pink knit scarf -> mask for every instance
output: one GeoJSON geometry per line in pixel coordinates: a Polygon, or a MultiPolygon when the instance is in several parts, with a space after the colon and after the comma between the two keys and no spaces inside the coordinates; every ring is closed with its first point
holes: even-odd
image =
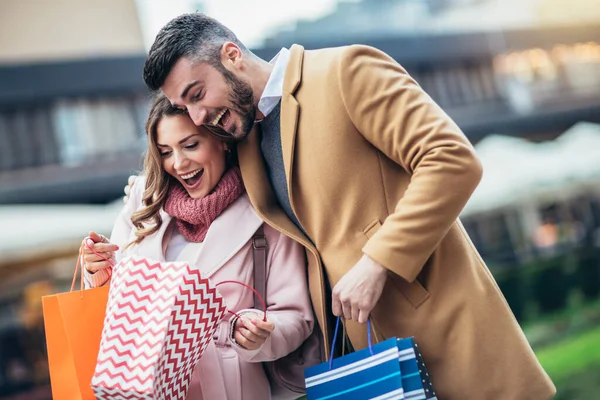
{"type": "Polygon", "coordinates": [[[204,241],[208,230],[212,222],[232,203],[245,191],[242,180],[240,171],[237,167],[233,167],[224,174],[213,191],[206,196],[200,199],[195,199],[191,198],[185,189],[180,183],[175,181],[171,183],[165,205],[165,211],[170,215],[176,219],[176,223],[179,231],[188,241],[197,243],[204,241]]]}

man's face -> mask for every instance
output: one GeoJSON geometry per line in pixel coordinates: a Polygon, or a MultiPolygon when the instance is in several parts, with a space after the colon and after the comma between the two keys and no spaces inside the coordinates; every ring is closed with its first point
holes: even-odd
{"type": "Polygon", "coordinates": [[[254,97],[252,88],[249,84],[221,65],[218,69],[207,63],[195,63],[186,57],[181,57],[173,67],[161,89],[175,107],[186,110],[196,126],[204,126],[214,134],[221,137],[238,141],[246,137],[250,131],[256,116],[256,109],[253,103],[254,97]]]}

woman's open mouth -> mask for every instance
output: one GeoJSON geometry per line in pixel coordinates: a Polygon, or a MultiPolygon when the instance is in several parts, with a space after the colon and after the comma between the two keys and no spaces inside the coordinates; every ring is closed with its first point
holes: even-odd
{"type": "Polygon", "coordinates": [[[199,185],[204,172],[203,168],[194,171],[190,173],[184,175],[180,175],[180,177],[183,181],[186,187],[186,189],[191,190],[196,189],[199,185]]]}

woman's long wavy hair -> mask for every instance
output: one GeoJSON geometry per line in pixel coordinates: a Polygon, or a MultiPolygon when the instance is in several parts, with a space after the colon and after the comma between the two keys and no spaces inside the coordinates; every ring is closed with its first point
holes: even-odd
{"type": "Polygon", "coordinates": [[[157,131],[160,121],[165,117],[177,115],[186,115],[186,111],[173,107],[167,97],[162,94],[158,94],[153,101],[146,124],[145,130],[147,136],[148,146],[144,161],[144,170],[146,178],[146,184],[142,200],[144,207],[132,214],[131,220],[136,230],[136,239],[127,246],[138,244],[146,237],[151,235],[160,229],[162,222],[160,211],[163,208],[166,201],[170,184],[173,178],[164,170],[162,163],[162,157],[157,145],[157,131]]]}
{"type": "MultiPolygon", "coordinates": [[[[163,222],[160,213],[166,202],[170,184],[175,180],[164,170],[162,157],[157,145],[157,131],[160,121],[166,117],[180,115],[187,116],[186,111],[173,107],[165,94],[160,93],[154,98],[145,127],[148,143],[148,148],[144,160],[144,172],[146,176],[146,184],[142,199],[143,207],[132,214],[131,220],[136,230],[136,239],[127,245],[128,247],[138,244],[145,238],[153,234],[159,230],[163,222]]],[[[237,155],[233,141],[225,139],[221,136],[215,135],[211,130],[206,132],[218,140],[228,143],[228,148],[225,171],[237,163],[237,155]]]]}

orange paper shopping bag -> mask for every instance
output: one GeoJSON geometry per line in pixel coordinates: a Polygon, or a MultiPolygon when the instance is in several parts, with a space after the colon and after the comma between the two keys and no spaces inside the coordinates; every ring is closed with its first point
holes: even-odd
{"type": "Polygon", "coordinates": [[[93,289],[83,290],[83,270],[81,274],[81,291],[73,291],[81,256],[80,252],[70,292],[47,296],[42,298],[49,367],[53,400],[91,400],[95,399],[90,385],[96,364],[104,320],[109,288],[108,286],[93,289]]]}

